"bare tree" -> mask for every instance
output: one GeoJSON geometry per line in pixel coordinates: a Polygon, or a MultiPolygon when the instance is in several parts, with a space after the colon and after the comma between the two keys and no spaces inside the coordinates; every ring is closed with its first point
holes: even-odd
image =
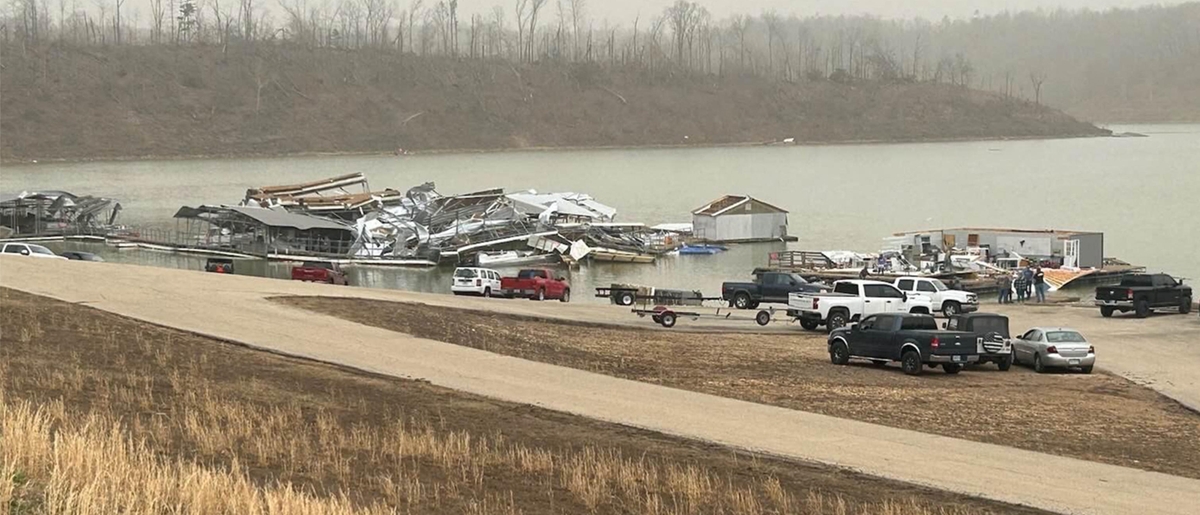
{"type": "Polygon", "coordinates": [[[517,61],[524,61],[524,41],[526,21],[526,10],[528,6],[528,0],[515,0],[514,9],[518,27],[517,42],[518,52],[517,61]]]}
{"type": "Polygon", "coordinates": [[[697,3],[680,0],[664,10],[664,17],[672,28],[677,63],[684,65],[684,50],[687,42],[691,41],[702,19],[707,16],[707,11],[697,3]]]}
{"type": "Polygon", "coordinates": [[[539,12],[546,2],[546,0],[530,0],[530,10],[528,26],[529,32],[529,36],[527,39],[528,50],[527,55],[531,62],[534,58],[536,47],[536,33],[537,19],[539,12]]]}
{"type": "Polygon", "coordinates": [[[1035,103],[1040,105],[1042,86],[1046,79],[1046,75],[1041,72],[1030,72],[1029,78],[1035,95],[1035,103]]]}

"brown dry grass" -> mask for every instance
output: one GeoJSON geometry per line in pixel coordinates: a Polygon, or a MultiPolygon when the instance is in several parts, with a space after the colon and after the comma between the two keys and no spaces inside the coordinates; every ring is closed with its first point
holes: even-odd
{"type": "Polygon", "coordinates": [[[932,371],[920,377],[905,376],[894,366],[881,370],[865,364],[840,367],[830,365],[824,335],[798,331],[792,335],[701,334],[576,324],[382,301],[309,297],[277,299],[288,304],[395,331],[514,356],[636,380],[880,424],[1191,477],[1200,479],[1200,416],[1149,389],[1108,374],[1036,374],[1019,366],[1001,373],[992,365],[974,368],[955,377],[932,371]]]}
{"type": "Polygon", "coordinates": [[[17,513],[498,513],[642,513],[647,514],[874,513],[923,515],[1025,510],[808,465],[785,462],[528,407],[495,402],[410,381],[375,377],[257,352],[136,322],[83,307],[0,289],[0,479],[0,504],[17,513]]]}

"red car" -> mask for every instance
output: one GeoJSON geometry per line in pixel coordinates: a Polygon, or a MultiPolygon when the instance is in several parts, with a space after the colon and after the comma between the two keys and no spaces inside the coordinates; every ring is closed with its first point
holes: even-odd
{"type": "Polygon", "coordinates": [[[516,277],[505,277],[501,279],[501,289],[507,297],[524,297],[535,300],[557,299],[563,302],[570,302],[570,285],[564,278],[555,276],[551,269],[526,269],[520,271],[516,277]]]}
{"type": "Polygon", "coordinates": [[[339,285],[348,285],[348,280],[346,275],[337,264],[330,262],[308,262],[292,268],[291,274],[292,280],[296,280],[312,282],[320,282],[339,285]]]}

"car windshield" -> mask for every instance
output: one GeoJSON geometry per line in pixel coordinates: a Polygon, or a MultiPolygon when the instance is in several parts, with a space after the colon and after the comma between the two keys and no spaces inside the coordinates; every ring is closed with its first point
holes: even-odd
{"type": "Polygon", "coordinates": [[[1046,334],[1047,341],[1051,343],[1086,343],[1085,338],[1080,333],[1073,331],[1051,331],[1046,334]]]}
{"type": "Polygon", "coordinates": [[[53,252],[46,248],[38,245],[32,245],[32,244],[28,246],[32,253],[40,254],[45,255],[51,255],[51,256],[55,255],[53,252]]]}
{"type": "Polygon", "coordinates": [[[456,270],[454,274],[455,277],[464,278],[473,278],[477,277],[477,272],[472,269],[459,268],[461,269],[456,270]]]}
{"type": "Polygon", "coordinates": [[[944,283],[937,279],[930,280],[936,290],[940,292],[949,290],[950,288],[945,285],[944,283]]]}

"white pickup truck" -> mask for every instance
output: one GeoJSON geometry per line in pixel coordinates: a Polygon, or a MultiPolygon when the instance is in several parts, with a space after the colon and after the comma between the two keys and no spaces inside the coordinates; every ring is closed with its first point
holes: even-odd
{"type": "Polygon", "coordinates": [[[909,277],[904,277],[896,280],[894,284],[898,289],[910,295],[917,294],[927,296],[931,299],[933,311],[942,313],[947,317],[976,311],[980,308],[977,294],[959,290],[953,290],[937,278],[909,277]]]}
{"type": "Polygon", "coordinates": [[[872,315],[884,313],[906,313],[931,314],[933,305],[929,297],[922,295],[904,293],[891,284],[877,281],[857,280],[845,280],[834,283],[833,293],[793,293],[789,296],[788,315],[799,320],[802,327],[808,330],[814,330],[823,325],[830,331],[872,315]]]}

